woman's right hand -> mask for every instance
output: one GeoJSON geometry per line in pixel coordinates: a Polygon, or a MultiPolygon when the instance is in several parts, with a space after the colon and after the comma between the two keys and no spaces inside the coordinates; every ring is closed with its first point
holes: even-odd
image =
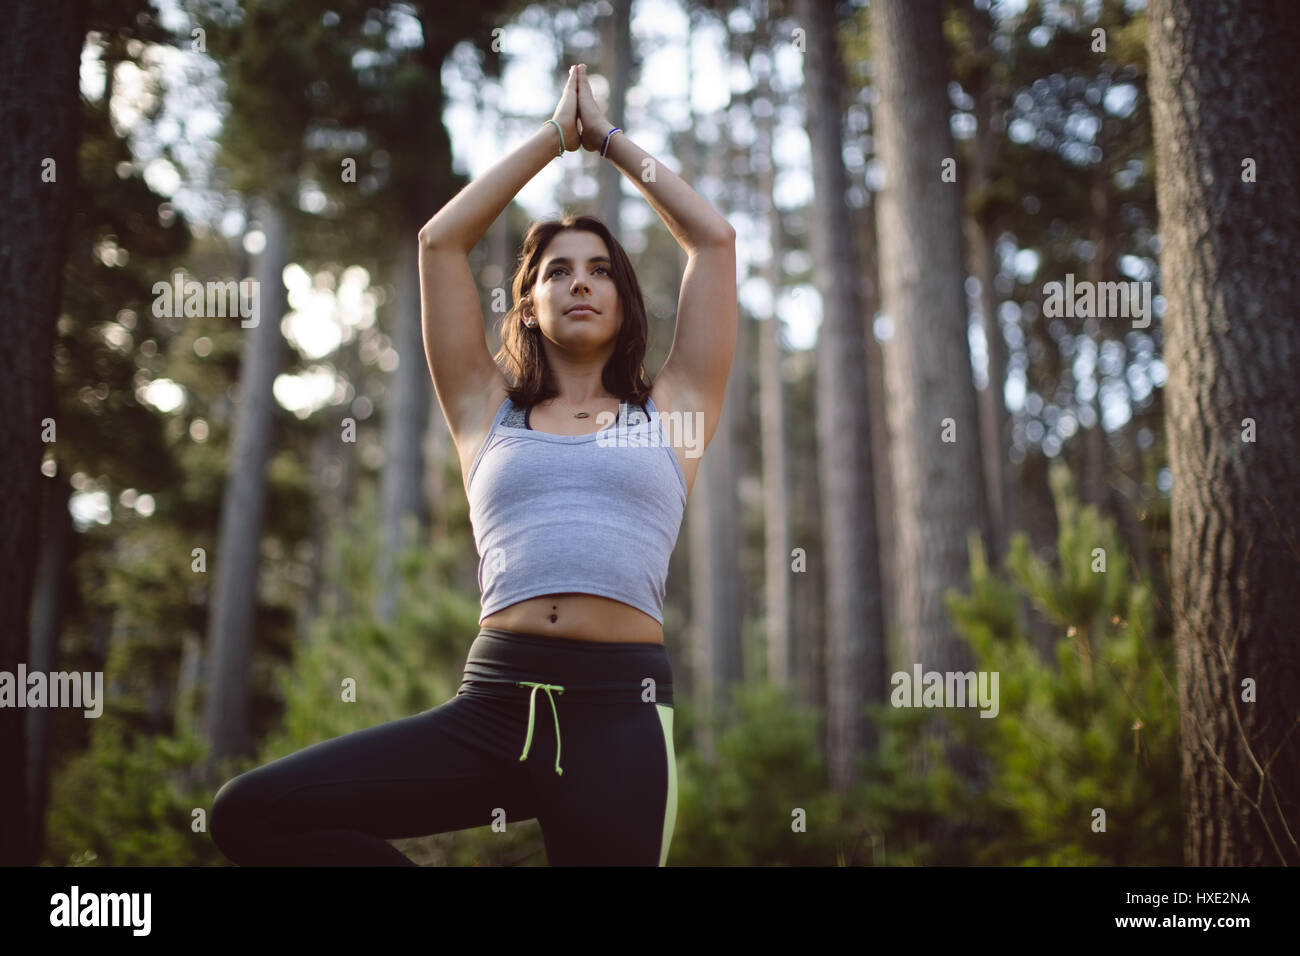
{"type": "Polygon", "coordinates": [[[582,148],[578,128],[578,100],[577,69],[575,65],[570,70],[561,98],[552,117],[563,132],[564,146],[565,151],[575,151],[582,148]]]}
{"type": "Polygon", "coordinates": [[[585,64],[579,64],[576,69],[579,123],[581,127],[582,147],[590,151],[598,152],[606,140],[609,132],[614,128],[600,109],[593,94],[588,78],[585,64]]]}

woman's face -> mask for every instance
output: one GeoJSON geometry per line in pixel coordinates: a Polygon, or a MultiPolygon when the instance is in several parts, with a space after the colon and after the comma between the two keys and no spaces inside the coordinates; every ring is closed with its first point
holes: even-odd
{"type": "Polygon", "coordinates": [[[566,230],[555,235],[542,253],[539,270],[532,291],[532,313],[543,335],[557,345],[580,352],[595,351],[614,342],[622,323],[621,305],[614,279],[609,251],[601,237],[586,231],[566,230]],[[590,311],[573,311],[576,306],[586,306],[590,311]]]}

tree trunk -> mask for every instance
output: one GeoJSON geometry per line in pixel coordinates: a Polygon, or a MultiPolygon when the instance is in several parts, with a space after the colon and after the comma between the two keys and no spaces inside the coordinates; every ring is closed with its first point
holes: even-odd
{"type": "Polygon", "coordinates": [[[260,307],[258,324],[245,330],[245,341],[227,481],[223,494],[217,554],[208,556],[216,574],[209,611],[208,642],[209,679],[205,721],[214,759],[251,752],[248,677],[249,661],[254,638],[261,531],[266,492],[266,470],[270,455],[276,403],[271,390],[285,351],[280,325],[288,304],[282,274],[288,262],[288,238],[279,196],[258,201],[256,216],[267,239],[256,265],[260,307]]]}
{"type": "Polygon", "coordinates": [[[986,222],[971,222],[970,227],[973,269],[980,285],[980,302],[981,324],[986,338],[988,379],[984,389],[978,391],[982,453],[986,483],[985,492],[989,516],[989,554],[991,565],[996,566],[1006,554],[1011,536],[1018,530],[1019,518],[1009,455],[1011,444],[1011,417],[1005,402],[1007,347],[997,310],[998,298],[995,287],[998,271],[995,248],[995,237],[986,222]]]}
{"type": "MultiPolygon", "coordinates": [[[[708,754],[711,750],[711,724],[726,722],[730,688],[744,677],[741,650],[741,605],[737,564],[739,537],[736,519],[733,442],[729,434],[729,416],[725,412],[697,473],[690,504],[689,536],[691,576],[694,681],[696,702],[700,717],[700,747],[708,754]]],[[[729,382],[727,404],[733,402],[729,382]]]]}
{"type": "Polygon", "coordinates": [[[949,127],[944,48],[937,0],[878,0],[872,6],[872,37],[878,87],[877,146],[885,171],[885,185],[877,201],[884,311],[893,319],[893,335],[884,347],[889,403],[898,540],[899,622],[909,661],[929,669],[966,671],[970,657],[949,622],[941,601],[947,588],[964,586],[969,570],[968,534],[973,531],[987,538],[977,407],[968,346],[961,231],[960,184],[941,179],[941,162],[955,155],[949,127]]]}
{"type": "Polygon", "coordinates": [[[393,312],[393,346],[398,354],[398,365],[390,377],[388,395],[384,407],[384,464],[381,480],[381,544],[377,562],[376,617],[385,624],[393,622],[403,589],[396,565],[402,552],[418,542],[429,518],[425,495],[424,437],[429,423],[429,409],[433,399],[430,379],[423,355],[417,243],[399,242],[397,251],[398,271],[393,312]]]}
{"type": "MultiPolygon", "coordinates": [[[[745,405],[743,393],[743,331],[738,330],[737,358],[728,381],[722,417],[697,472],[690,504],[689,538],[692,575],[692,616],[695,700],[700,715],[698,744],[708,759],[714,757],[712,728],[726,722],[730,687],[743,679],[740,573],[737,563],[740,541],[736,486],[737,466],[734,428],[745,405]]],[[[697,184],[705,164],[698,138],[687,137],[681,160],[685,181],[697,184]]],[[[688,99],[694,72],[688,53],[688,99]]],[[[690,129],[699,128],[692,109],[690,129]]]]}
{"type": "Polygon", "coordinates": [[[866,703],[885,699],[886,676],[869,425],[866,419],[865,341],[858,279],[860,266],[852,221],[846,204],[847,178],[842,161],[842,80],[832,7],[814,0],[800,0],[796,14],[808,32],[804,69],[806,114],[812,150],[814,209],[811,226],[815,278],[824,303],[818,346],[817,427],[826,580],[827,632],[826,662],[827,740],[831,788],[843,793],[856,781],[858,760],[876,746],[876,733],[863,714],[866,703]]]}
{"type": "Polygon", "coordinates": [[[780,212],[774,201],[775,158],[772,149],[775,107],[770,81],[772,48],[767,47],[768,68],[758,71],[758,98],[771,104],[771,111],[756,117],[760,140],[755,154],[758,198],[765,202],[771,255],[763,273],[772,295],[772,311],[765,321],[758,323],[762,470],[763,474],[764,550],[767,657],[769,681],[790,689],[796,667],[792,627],[791,580],[791,541],[781,322],[775,306],[783,284],[782,272],[783,232],[780,212]]]}
{"type": "MultiPolygon", "coordinates": [[[[1009,455],[1011,444],[1011,418],[1005,403],[1007,348],[998,313],[997,277],[999,270],[996,255],[997,228],[985,202],[994,175],[997,147],[1003,136],[999,115],[1002,104],[1002,92],[989,65],[977,74],[976,87],[971,91],[977,128],[972,157],[970,189],[976,208],[968,219],[973,273],[979,281],[980,318],[986,341],[988,382],[978,393],[981,441],[989,524],[989,556],[992,567],[1000,563],[1006,553],[1010,537],[1018,530],[1019,520],[1014,480],[1009,455]]],[[[997,56],[991,41],[992,28],[990,12],[970,6],[966,8],[975,53],[991,63],[997,56]]]]}
{"type": "MultiPolygon", "coordinates": [[[[0,629],[0,670],[15,673],[28,656],[29,614],[38,537],[43,421],[54,416],[52,349],[61,296],[63,267],[77,181],[77,155],[81,115],[78,62],[85,33],[85,5],[65,0],[39,4],[19,4],[10,11],[0,35],[0,83],[5,91],[0,117],[0,209],[0,286],[9,298],[0,335],[0,435],[0,499],[0,551],[8,561],[7,573],[0,574],[0,615],[7,625],[0,629]]],[[[37,856],[27,792],[26,708],[0,707],[0,821],[0,866],[35,865],[37,856]]]]}
{"type": "MultiPolygon", "coordinates": [[[[34,595],[32,600],[29,670],[49,674],[58,670],[58,640],[62,630],[63,610],[67,601],[67,582],[74,537],[69,504],[72,489],[67,476],[61,472],[43,481],[41,538],[34,595]]],[[[44,843],[50,740],[53,712],[45,707],[29,711],[27,728],[28,794],[32,825],[33,853],[38,856],[44,843]]]]}
{"type": "Polygon", "coordinates": [[[1182,792],[1186,814],[1185,861],[1189,866],[1292,865],[1300,863],[1300,735],[1296,725],[1300,688],[1294,606],[1300,587],[1300,485],[1294,474],[1300,455],[1300,318],[1297,314],[1296,262],[1300,262],[1300,136],[1292,119],[1294,90],[1300,89],[1300,19],[1293,4],[1279,2],[1246,7],[1223,0],[1151,0],[1148,43],[1162,259],[1168,377],[1165,410],[1172,475],[1172,579],[1182,735],[1182,792]],[[1248,694],[1248,682],[1258,683],[1258,700],[1248,694]],[[1254,177],[1247,176],[1243,162],[1254,163],[1254,177]]]}
{"type": "MultiPolygon", "coordinates": [[[[626,94],[631,82],[633,53],[630,28],[631,12],[631,0],[609,0],[613,9],[608,19],[609,41],[606,46],[607,54],[604,70],[610,84],[607,116],[615,126],[626,126],[626,94]]],[[[599,217],[615,236],[620,235],[620,202],[623,174],[614,164],[601,159],[598,167],[599,217]]]]}
{"type": "Polygon", "coordinates": [[[881,611],[886,663],[895,653],[890,646],[890,635],[897,631],[897,572],[892,481],[890,466],[890,446],[882,344],[875,336],[874,321],[879,308],[877,285],[879,271],[875,231],[875,206],[873,194],[868,193],[868,202],[855,216],[861,252],[862,332],[866,348],[867,413],[871,450],[873,492],[875,501],[878,564],[881,584],[881,611]]]}
{"type": "MultiPolygon", "coordinates": [[[[351,418],[356,426],[354,432],[360,429],[351,400],[341,405],[330,417],[329,423],[321,429],[313,444],[313,473],[320,477],[320,492],[313,501],[312,558],[311,580],[300,619],[300,638],[306,639],[315,620],[322,615],[339,614],[339,581],[336,573],[340,539],[346,534],[356,442],[344,441],[344,421],[351,418]]],[[[356,395],[364,392],[363,368],[359,353],[361,337],[354,329],[352,339],[340,345],[336,359],[341,377],[356,395]]]]}

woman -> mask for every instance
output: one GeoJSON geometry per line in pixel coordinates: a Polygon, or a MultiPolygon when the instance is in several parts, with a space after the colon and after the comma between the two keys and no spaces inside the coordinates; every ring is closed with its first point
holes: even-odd
{"type": "Polygon", "coordinates": [[[214,803],[210,831],[222,852],[237,863],[411,865],[388,840],[537,817],[551,865],[664,865],[671,840],[677,807],[671,676],[661,625],[666,570],[703,450],[717,428],[735,343],[737,317],[734,230],[707,202],[605,120],[580,65],[572,69],[555,114],[532,137],[470,184],[419,231],[424,341],[437,396],[459,452],[480,564],[483,611],[457,696],[431,711],[320,743],[227,782],[214,803]],[[552,158],[582,147],[611,161],[637,185],[688,254],[673,348],[653,387],[642,378],[647,326],[639,285],[625,252],[600,221],[585,216],[532,225],[514,280],[515,306],[503,319],[501,358],[516,381],[509,383],[486,347],[468,254],[524,184],[552,158]]]}

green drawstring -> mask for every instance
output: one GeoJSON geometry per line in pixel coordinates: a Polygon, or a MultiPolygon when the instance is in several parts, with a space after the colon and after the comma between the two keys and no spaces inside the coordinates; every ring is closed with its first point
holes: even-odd
{"type": "Polygon", "coordinates": [[[563,775],[559,764],[560,748],[560,735],[557,712],[554,699],[551,695],[552,690],[562,693],[564,688],[560,685],[552,685],[543,683],[520,681],[518,686],[532,686],[533,690],[530,696],[530,707],[528,728],[524,751],[520,758],[521,762],[525,760],[530,746],[534,727],[535,697],[538,689],[546,690],[551,703],[555,719],[557,748],[556,761],[556,775],[563,775]]]}

